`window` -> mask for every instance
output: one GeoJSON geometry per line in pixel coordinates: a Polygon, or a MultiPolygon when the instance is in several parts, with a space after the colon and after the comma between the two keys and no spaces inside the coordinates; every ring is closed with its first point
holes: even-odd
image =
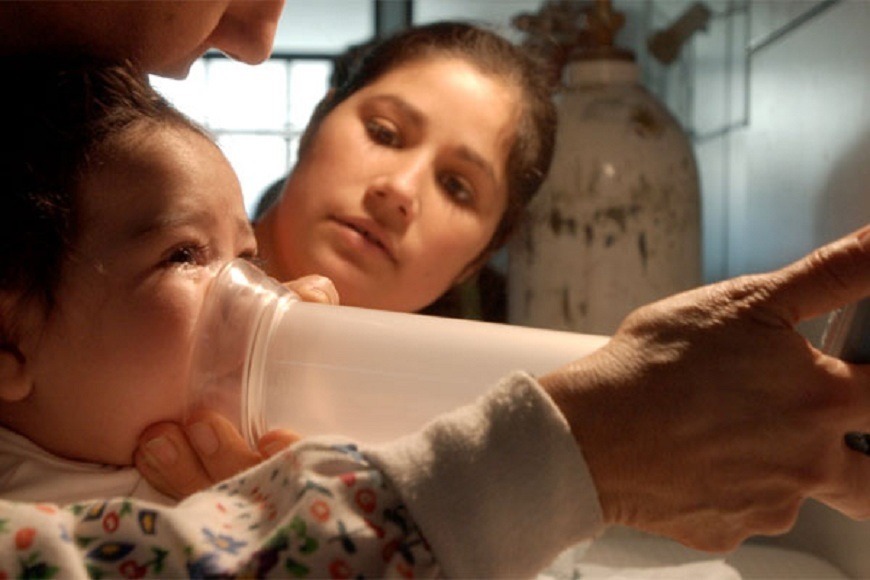
{"type": "Polygon", "coordinates": [[[176,81],[154,76],[151,80],[156,89],[182,111],[211,132],[239,176],[248,214],[252,215],[260,197],[268,186],[285,175],[295,162],[299,139],[315,106],[326,92],[332,65],[328,55],[313,56],[301,55],[274,57],[259,66],[252,67],[224,58],[207,57],[197,60],[185,81],[176,81]]]}

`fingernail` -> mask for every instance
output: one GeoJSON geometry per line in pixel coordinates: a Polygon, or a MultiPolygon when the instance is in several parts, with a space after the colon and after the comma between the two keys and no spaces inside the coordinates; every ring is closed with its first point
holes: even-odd
{"type": "Polygon", "coordinates": [[[159,436],[145,443],[144,448],[147,455],[157,460],[160,464],[168,466],[174,465],[178,458],[178,451],[173,443],[167,438],[159,436]]]}
{"type": "Polygon", "coordinates": [[[864,249],[870,251],[870,225],[858,233],[859,242],[864,249]]]}
{"type": "Polygon", "coordinates": [[[192,444],[201,455],[212,455],[218,450],[219,444],[217,436],[213,428],[208,424],[204,422],[197,422],[187,427],[187,432],[192,444]]]}

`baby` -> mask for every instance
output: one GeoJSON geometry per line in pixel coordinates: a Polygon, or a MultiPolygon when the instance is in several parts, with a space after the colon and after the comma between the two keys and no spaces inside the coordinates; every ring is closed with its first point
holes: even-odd
{"type": "MultiPolygon", "coordinates": [[[[5,496],[22,497],[11,473],[22,479],[21,492],[52,500],[78,493],[77,485],[32,473],[27,451],[9,465],[14,450],[28,447],[21,437],[56,456],[92,464],[129,466],[139,433],[154,421],[179,419],[183,414],[190,362],[190,342],[205,291],[215,269],[232,258],[254,258],[257,245],[244,211],[238,180],[216,145],[203,131],[171,107],[130,68],[82,62],[56,63],[49,58],[4,58],[3,70],[20,82],[2,97],[4,110],[13,111],[5,135],[17,146],[0,162],[4,179],[0,305],[0,417],[3,427],[5,496]],[[45,486],[55,486],[60,497],[45,496],[45,486]],[[40,491],[26,490],[30,481],[40,482],[40,491]]],[[[294,286],[304,297],[336,301],[334,289],[324,278],[307,278],[294,286]]],[[[98,489],[128,494],[138,477],[108,490],[105,468],[89,481],[104,482],[98,489]]],[[[58,464],[45,462],[50,474],[58,464]]]]}

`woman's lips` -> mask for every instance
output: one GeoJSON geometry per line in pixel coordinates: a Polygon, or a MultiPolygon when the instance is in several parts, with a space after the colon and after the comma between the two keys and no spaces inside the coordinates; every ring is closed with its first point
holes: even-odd
{"type": "Polygon", "coordinates": [[[383,234],[379,232],[377,227],[362,221],[336,218],[336,221],[342,225],[357,232],[365,241],[373,245],[383,252],[392,262],[396,262],[395,254],[383,234]]]}

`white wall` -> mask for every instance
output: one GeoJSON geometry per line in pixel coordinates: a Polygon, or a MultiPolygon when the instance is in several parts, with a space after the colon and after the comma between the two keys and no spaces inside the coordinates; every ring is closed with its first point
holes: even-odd
{"type": "MultiPolygon", "coordinates": [[[[750,59],[748,127],[718,139],[699,144],[698,149],[707,200],[725,214],[716,217],[726,221],[725,249],[721,253],[721,262],[709,271],[711,276],[724,277],[776,267],[839,235],[870,221],[870,102],[870,4],[862,0],[842,0],[753,54],[750,59]]],[[[764,20],[767,2],[753,3],[753,18],[764,20]]],[[[766,32],[764,27],[753,27],[757,40],[766,32]]]]}
{"type": "Polygon", "coordinates": [[[756,53],[752,63],[750,125],[746,134],[747,160],[747,194],[745,203],[733,209],[729,242],[732,272],[765,269],[796,257],[815,246],[870,221],[870,33],[870,2],[856,0],[837,4],[781,40],[756,53]]]}
{"type": "Polygon", "coordinates": [[[317,0],[306,2],[302,0],[287,0],[277,30],[274,47],[276,52],[330,52],[339,53],[346,47],[369,39],[374,34],[374,10],[371,0],[317,0]]]}

